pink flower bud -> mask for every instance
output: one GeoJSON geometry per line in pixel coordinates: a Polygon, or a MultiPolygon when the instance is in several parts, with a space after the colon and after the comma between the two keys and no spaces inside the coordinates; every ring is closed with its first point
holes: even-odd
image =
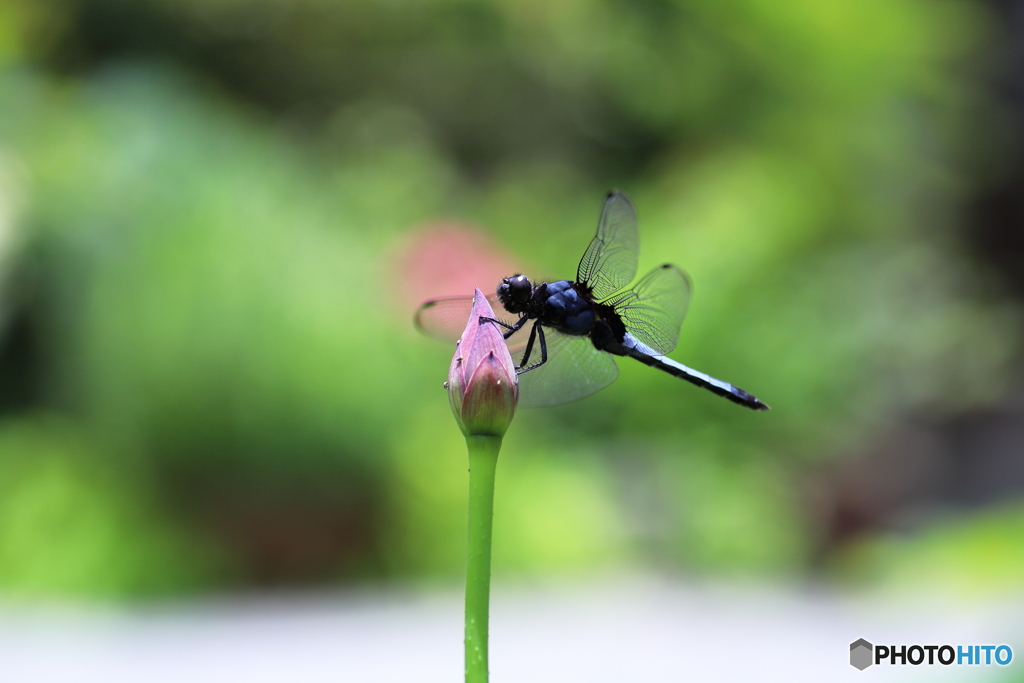
{"type": "Polygon", "coordinates": [[[514,363],[502,336],[502,328],[492,322],[480,323],[480,318],[495,318],[494,313],[484,295],[476,288],[473,307],[466,327],[456,349],[450,368],[447,385],[450,404],[462,431],[468,436],[503,436],[512,420],[518,398],[518,380],[514,363]]]}

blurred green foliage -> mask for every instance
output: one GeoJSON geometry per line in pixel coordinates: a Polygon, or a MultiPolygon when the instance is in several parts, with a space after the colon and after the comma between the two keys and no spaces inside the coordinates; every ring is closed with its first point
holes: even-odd
{"type": "Polygon", "coordinates": [[[13,595],[33,595],[57,592],[94,596],[145,595],[199,588],[228,575],[225,562],[212,545],[202,543],[198,537],[185,535],[155,511],[139,478],[128,479],[104,466],[95,453],[88,452],[88,439],[64,422],[50,417],[20,423],[8,421],[0,432],[0,451],[5,455],[0,464],[0,583],[13,595]]]}
{"type": "Polygon", "coordinates": [[[925,589],[939,592],[948,600],[963,600],[1011,595],[1019,591],[1024,555],[1019,540],[1024,532],[1024,511],[1019,503],[999,506],[967,519],[942,519],[926,532],[911,538],[900,538],[894,534],[888,534],[854,543],[835,559],[838,570],[859,585],[881,586],[894,593],[925,589]]]}
{"type": "Polygon", "coordinates": [[[641,367],[626,365],[616,385],[578,404],[520,414],[508,436],[497,483],[496,572],[584,571],[640,563],[702,571],[785,575],[807,565],[816,532],[793,481],[798,468],[846,453],[902,413],[953,413],[999,399],[1021,338],[1019,311],[986,292],[983,279],[961,254],[954,229],[968,189],[961,164],[972,139],[978,47],[989,31],[985,11],[969,2],[903,0],[670,2],[464,0],[406,5],[383,2],[45,0],[0,9],[0,321],[6,337],[0,432],[0,587],[44,593],[138,593],[250,582],[296,582],[388,576],[448,578],[461,572],[465,491],[464,452],[440,387],[451,351],[416,335],[409,325],[414,304],[393,293],[395,247],[417,224],[449,215],[484,226],[537,273],[569,276],[593,229],[602,193],[614,184],[628,191],[641,212],[642,269],[670,259],[689,270],[695,297],[675,357],[755,392],[775,409],[758,416],[641,367]]]}

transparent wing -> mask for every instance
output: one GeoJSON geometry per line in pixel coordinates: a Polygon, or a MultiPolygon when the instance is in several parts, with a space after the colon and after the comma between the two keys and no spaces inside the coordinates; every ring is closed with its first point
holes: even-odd
{"type": "MultiPolygon", "coordinates": [[[[520,407],[536,407],[560,405],[586,397],[607,386],[617,378],[618,370],[612,355],[596,350],[588,337],[563,335],[549,328],[544,328],[549,360],[543,365],[520,375],[520,407]]],[[[453,343],[463,334],[472,306],[472,297],[458,297],[432,300],[424,303],[416,313],[414,321],[417,328],[432,338],[453,343]]],[[[521,365],[530,332],[534,325],[532,320],[506,341],[516,365],[521,365]]],[[[508,314],[494,296],[488,298],[499,318],[511,324],[508,314]]],[[[537,362],[542,358],[539,339],[534,342],[530,358],[531,363],[537,362]]]]}
{"type": "MultiPolygon", "coordinates": [[[[544,365],[519,375],[520,391],[519,407],[536,407],[560,405],[586,397],[609,385],[618,377],[618,369],[612,355],[595,349],[589,337],[565,335],[545,327],[544,331],[548,350],[548,360],[544,365]]],[[[517,366],[521,365],[522,358],[533,323],[531,321],[507,341],[517,366]]],[[[535,340],[529,363],[537,362],[541,359],[539,340],[535,340]]]]}
{"type": "MultiPolygon", "coordinates": [[[[473,297],[457,297],[430,300],[421,305],[414,317],[414,324],[419,330],[429,336],[439,340],[453,343],[459,339],[466,327],[473,302],[473,297]]],[[[510,317],[501,304],[496,294],[490,294],[487,298],[498,319],[511,323],[510,317]]]]}
{"type": "Polygon", "coordinates": [[[635,278],[638,266],[639,244],[636,212],[628,198],[621,192],[614,190],[606,196],[596,233],[580,262],[576,281],[591,288],[596,299],[604,299],[626,286],[635,278]]]}
{"type": "Polygon", "coordinates": [[[682,269],[670,264],[664,264],[648,273],[631,289],[602,302],[613,306],[630,333],[660,355],[668,354],[674,349],[678,341],[681,325],[685,317],[691,297],[692,285],[688,276],[682,269]]]}

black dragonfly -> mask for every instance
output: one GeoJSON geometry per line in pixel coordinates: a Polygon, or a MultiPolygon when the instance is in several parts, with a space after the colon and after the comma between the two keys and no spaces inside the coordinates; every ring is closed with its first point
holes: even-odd
{"type": "MultiPolygon", "coordinates": [[[[766,410],[770,407],[746,391],[665,357],[675,348],[693,289],[687,273],[670,263],[657,267],[626,290],[638,271],[639,245],[636,211],[625,194],[615,190],[606,195],[596,234],[579,263],[576,279],[534,284],[521,273],[502,280],[495,294],[488,297],[496,311],[498,302],[513,319],[492,321],[505,329],[504,336],[516,363],[520,386],[520,406],[528,407],[557,405],[583,398],[607,386],[619,376],[614,356],[629,357],[704,388],[735,403],[756,410],[766,410]]],[[[417,327],[430,336],[454,343],[462,332],[472,306],[472,297],[434,299],[423,304],[414,316],[417,327]]]]}

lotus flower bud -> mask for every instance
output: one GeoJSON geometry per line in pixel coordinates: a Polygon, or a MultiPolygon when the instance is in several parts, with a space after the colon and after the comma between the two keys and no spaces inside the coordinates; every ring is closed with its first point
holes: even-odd
{"type": "Polygon", "coordinates": [[[494,313],[485,296],[476,288],[471,313],[464,332],[458,343],[450,368],[447,385],[450,405],[460,427],[466,436],[503,436],[513,418],[518,398],[518,379],[514,364],[502,335],[502,328],[492,322],[480,322],[480,318],[495,318],[494,313]]]}

